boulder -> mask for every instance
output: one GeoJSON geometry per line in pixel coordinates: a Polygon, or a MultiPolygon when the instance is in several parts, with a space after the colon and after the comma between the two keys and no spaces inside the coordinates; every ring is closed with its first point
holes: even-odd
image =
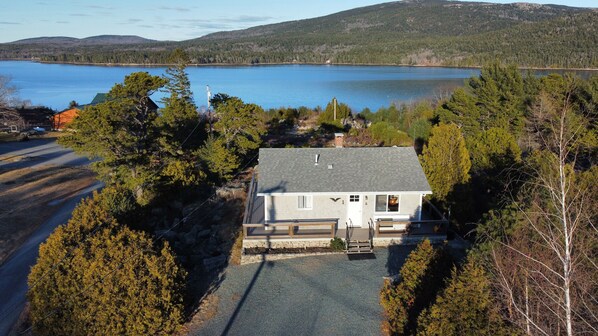
{"type": "Polygon", "coordinates": [[[184,235],[184,238],[183,242],[187,245],[191,245],[189,246],[195,245],[196,241],[196,238],[194,234],[190,232],[184,235]]]}
{"type": "Polygon", "coordinates": [[[223,265],[226,261],[228,256],[224,255],[219,255],[214,257],[208,258],[203,260],[204,267],[208,270],[212,270],[218,268],[223,265]]]}
{"type": "Polygon", "coordinates": [[[175,200],[174,200],[169,203],[169,207],[174,210],[182,210],[183,208],[183,203],[179,201],[175,200]]]}
{"type": "Polygon", "coordinates": [[[159,207],[155,207],[157,208],[152,208],[151,213],[152,215],[157,216],[162,216],[164,213],[164,209],[159,207]]]}
{"type": "Polygon", "coordinates": [[[199,231],[196,236],[197,236],[198,239],[208,237],[210,235],[211,231],[210,229],[206,229],[206,230],[199,231]]]}

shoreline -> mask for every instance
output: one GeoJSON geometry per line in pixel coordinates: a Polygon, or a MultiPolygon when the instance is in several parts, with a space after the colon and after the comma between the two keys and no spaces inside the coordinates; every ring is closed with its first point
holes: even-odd
{"type": "MultiPolygon", "coordinates": [[[[461,66],[441,65],[411,64],[354,63],[332,63],[326,64],[320,63],[300,62],[280,62],[278,63],[261,63],[257,64],[235,63],[221,63],[199,64],[190,64],[186,66],[191,67],[244,67],[267,66],[286,66],[290,65],[305,66],[356,66],[389,67],[410,67],[419,68],[423,67],[432,68],[476,69],[480,69],[484,66],[461,66]]],[[[175,64],[165,64],[110,63],[69,62],[55,62],[35,60],[13,59],[0,59],[0,62],[8,61],[25,62],[29,62],[43,64],[50,64],[80,66],[115,67],[130,67],[153,68],[166,68],[175,64]]],[[[552,67],[527,67],[517,66],[521,70],[531,70],[548,71],[552,70],[559,71],[589,71],[591,72],[598,71],[598,68],[574,68],[552,67]]]]}

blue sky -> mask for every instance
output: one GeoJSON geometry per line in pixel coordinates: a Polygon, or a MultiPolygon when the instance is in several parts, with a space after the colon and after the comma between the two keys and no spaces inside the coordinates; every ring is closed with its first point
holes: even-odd
{"type": "MultiPolygon", "coordinates": [[[[217,1],[169,0],[4,0],[0,14],[0,42],[7,42],[25,38],[44,36],[70,36],[78,38],[104,34],[135,35],[158,40],[184,40],[198,37],[215,31],[241,29],[259,25],[321,16],[353,8],[386,2],[382,0],[307,0],[294,1],[272,0],[221,0],[217,1]]],[[[563,0],[541,1],[529,0],[528,2],[561,4],[578,7],[598,7],[598,0],[567,1],[563,0]]],[[[502,3],[517,2],[496,0],[484,2],[498,2],[502,3]]]]}

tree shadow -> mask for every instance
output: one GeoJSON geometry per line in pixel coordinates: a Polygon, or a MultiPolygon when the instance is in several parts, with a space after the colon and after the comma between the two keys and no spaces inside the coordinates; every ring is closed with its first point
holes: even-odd
{"type": "Polygon", "coordinates": [[[414,245],[406,245],[400,244],[398,245],[392,245],[388,246],[388,255],[386,264],[387,272],[389,276],[394,276],[399,274],[400,270],[403,265],[409,254],[415,247],[414,245]]]}

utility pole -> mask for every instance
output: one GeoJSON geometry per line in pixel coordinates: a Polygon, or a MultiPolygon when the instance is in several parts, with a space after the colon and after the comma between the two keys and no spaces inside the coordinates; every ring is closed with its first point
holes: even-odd
{"type": "Polygon", "coordinates": [[[334,110],[334,121],[336,121],[337,111],[337,102],[336,98],[333,98],[334,110]]]}

